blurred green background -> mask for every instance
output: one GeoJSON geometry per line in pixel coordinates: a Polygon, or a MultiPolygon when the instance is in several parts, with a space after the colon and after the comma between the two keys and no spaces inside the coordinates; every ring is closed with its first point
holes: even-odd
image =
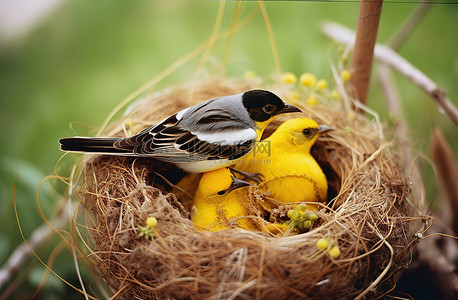
{"type": "MultiPolygon", "coordinates": [[[[184,55],[198,47],[212,32],[219,5],[219,1],[60,1],[55,9],[28,31],[13,37],[7,37],[6,30],[0,30],[0,121],[2,143],[0,149],[0,217],[4,225],[0,230],[0,266],[4,263],[16,246],[22,242],[13,210],[13,191],[16,174],[21,171],[16,188],[16,198],[19,217],[26,237],[43,222],[37,210],[36,193],[39,183],[45,176],[53,173],[57,161],[62,154],[58,149],[58,139],[65,136],[93,134],[111,110],[129,94],[184,55]]],[[[336,61],[336,45],[319,33],[322,21],[331,20],[355,29],[360,3],[350,2],[333,2],[280,1],[266,3],[273,27],[283,71],[289,71],[299,75],[304,72],[312,72],[318,77],[332,80],[329,61],[336,61]]],[[[458,5],[434,4],[399,50],[401,54],[444,88],[456,106],[458,102],[458,5]]],[[[417,154],[429,157],[429,136],[433,125],[442,129],[456,156],[458,147],[457,128],[438,109],[430,98],[404,78],[396,75],[396,80],[417,154]]],[[[240,77],[247,70],[254,70],[258,75],[269,76],[276,70],[262,14],[258,13],[251,22],[233,36],[227,75],[240,77]]],[[[377,42],[386,42],[419,3],[395,3],[385,0],[377,42]]],[[[11,298],[28,299],[37,288],[45,269],[36,259],[30,259],[15,277],[19,285],[11,298]]],[[[42,299],[84,298],[51,275],[41,295],[42,299]]],[[[53,181],[44,185],[41,194],[41,205],[49,218],[66,186],[53,181]]],[[[78,285],[71,257],[66,250],[58,258],[53,270],[73,284],[78,285]]],[[[190,80],[201,57],[178,69],[155,89],[190,80]]],[[[373,77],[368,104],[380,113],[385,121],[389,120],[378,83],[373,77]]],[[[423,165],[428,198],[437,208],[440,198],[431,168],[425,159],[423,165]]],[[[227,1],[221,30],[227,30],[230,25],[235,3],[227,1]]],[[[57,239],[38,248],[38,253],[46,260],[57,243],[57,239]]],[[[226,40],[219,41],[213,56],[217,62],[223,60],[226,40]]],[[[258,6],[253,0],[244,4],[242,18],[258,6]]],[[[83,269],[85,283],[91,285],[91,275],[83,269]]],[[[65,159],[64,165],[69,166],[76,155],[65,159]]],[[[9,0],[3,0],[1,5],[8,5],[9,0]]]]}

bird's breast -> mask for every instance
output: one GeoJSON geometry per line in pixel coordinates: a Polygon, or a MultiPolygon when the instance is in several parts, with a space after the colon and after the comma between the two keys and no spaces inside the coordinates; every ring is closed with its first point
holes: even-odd
{"type": "Polygon", "coordinates": [[[264,176],[266,188],[270,191],[272,197],[282,202],[297,202],[324,201],[327,194],[327,181],[324,173],[319,165],[311,155],[307,156],[290,154],[292,155],[284,154],[275,159],[270,159],[270,167],[266,162],[263,168],[260,168],[260,173],[264,176]]]}

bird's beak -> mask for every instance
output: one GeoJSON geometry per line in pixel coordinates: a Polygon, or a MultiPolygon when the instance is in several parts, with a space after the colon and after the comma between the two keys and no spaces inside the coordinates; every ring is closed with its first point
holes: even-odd
{"type": "Polygon", "coordinates": [[[286,103],[285,102],[285,107],[283,109],[279,110],[277,114],[289,113],[298,112],[303,112],[299,108],[293,105],[286,103]]]}
{"type": "Polygon", "coordinates": [[[320,125],[319,124],[317,133],[320,134],[327,132],[332,131],[335,129],[331,127],[326,125],[320,125]]]}
{"type": "Polygon", "coordinates": [[[248,182],[238,179],[234,177],[232,178],[232,182],[230,186],[227,190],[229,192],[230,192],[236,189],[247,186],[251,186],[250,185],[248,182]]]}

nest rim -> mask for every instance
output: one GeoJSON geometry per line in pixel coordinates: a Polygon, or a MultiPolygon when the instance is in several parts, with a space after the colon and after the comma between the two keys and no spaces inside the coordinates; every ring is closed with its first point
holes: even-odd
{"type": "MultiPolygon", "coordinates": [[[[394,204],[383,203],[381,199],[373,200],[374,216],[379,222],[386,219],[385,214],[396,221],[381,230],[369,228],[380,235],[375,248],[363,251],[354,244],[365,244],[371,235],[366,232],[357,236],[351,236],[360,229],[356,224],[370,222],[367,207],[361,207],[358,196],[364,192],[356,186],[349,186],[347,181],[358,176],[359,183],[365,183],[366,178],[359,168],[353,168],[347,160],[337,168],[327,165],[338,178],[339,185],[331,183],[336,193],[330,206],[319,214],[323,221],[321,226],[304,234],[281,237],[276,237],[260,232],[225,230],[210,233],[198,231],[194,228],[184,207],[175,194],[160,191],[157,187],[150,186],[146,169],[151,168],[150,163],[135,159],[112,157],[107,160],[112,164],[110,170],[103,174],[93,175],[106,169],[99,166],[107,163],[106,157],[92,156],[83,160],[83,183],[78,193],[85,212],[85,221],[96,233],[88,236],[92,247],[90,252],[97,255],[98,261],[92,266],[106,281],[113,291],[127,298],[133,296],[150,298],[173,297],[179,298],[208,296],[223,298],[234,294],[257,298],[267,295],[281,297],[289,295],[309,296],[327,298],[331,289],[343,297],[352,297],[367,293],[379,294],[388,288],[374,289],[374,282],[393,277],[403,268],[415,241],[413,234],[421,229],[419,224],[406,226],[404,218],[421,220],[421,198],[414,204],[409,203],[410,184],[403,170],[386,176],[391,179],[397,176],[403,178],[389,187],[377,184],[369,185],[376,192],[389,194],[394,204]],[[368,270],[375,267],[361,261],[373,259],[392,234],[404,250],[394,253],[389,246],[380,260],[385,264],[381,270],[373,269],[380,276],[372,277],[372,282],[360,282],[352,276],[353,284],[344,288],[338,276],[345,265],[347,272],[354,272],[354,264],[361,264],[368,270]],[[129,192],[124,193],[112,183],[108,185],[111,192],[103,196],[99,189],[99,181],[91,187],[90,177],[101,177],[105,185],[112,170],[121,170],[124,163],[127,167],[119,173],[130,178],[131,182],[123,183],[129,192]],[[137,224],[150,215],[155,216],[165,227],[158,226],[155,238],[150,241],[140,240],[136,234],[137,224]],[[325,252],[317,252],[314,243],[320,237],[328,237],[343,250],[339,259],[334,259],[325,252]],[[179,277],[155,276],[147,271],[140,261],[154,265],[157,272],[169,269],[170,273],[187,274],[186,279],[193,276],[186,268],[198,270],[191,282],[180,281],[179,277]],[[200,262],[192,266],[189,260],[183,258],[184,249],[196,248],[201,250],[188,252],[197,261],[198,252],[220,256],[220,261],[210,261],[203,254],[200,262]],[[207,272],[204,262],[212,269],[222,268],[224,275],[215,281],[215,271],[207,272]],[[177,269],[170,270],[172,264],[165,251],[176,253],[177,269]],[[236,257],[239,265],[237,270],[227,262],[236,257]],[[350,233],[344,221],[353,217],[350,233]],[[317,285],[325,275],[329,279],[328,284],[317,285]],[[107,228],[106,234],[99,234],[100,223],[107,228]],[[301,272],[285,267],[292,265],[300,265],[301,272]],[[299,279],[303,276],[316,278],[305,283],[299,279]],[[283,265],[279,268],[271,267],[269,260],[283,265]],[[113,277],[113,265],[119,265],[118,273],[113,277]],[[161,203],[159,208],[154,206],[151,199],[161,203]],[[393,234],[394,224],[402,226],[393,234]],[[217,249],[216,240],[224,246],[217,249]],[[114,198],[117,205],[109,204],[114,198]],[[111,219],[106,216],[115,211],[111,219]],[[309,268],[319,270],[313,274],[309,268]],[[384,237],[380,232],[391,233],[384,237]],[[160,263],[168,261],[169,266],[160,263]],[[209,279],[208,285],[202,282],[209,279]],[[132,213],[126,217],[121,214],[132,213]],[[385,204],[385,210],[379,210],[385,204]]],[[[201,99],[214,98],[207,95],[215,91],[226,94],[230,91],[250,88],[249,84],[219,79],[213,79],[193,85],[191,89],[186,85],[153,95],[129,110],[128,114],[106,131],[109,136],[122,136],[145,124],[147,116],[130,128],[126,124],[141,112],[141,108],[151,101],[157,102],[156,111],[161,109],[163,115],[192,103],[194,97],[201,99]],[[171,92],[185,99],[179,104],[163,105],[170,97],[171,92]]],[[[373,153],[352,153],[364,163],[376,168],[390,163],[390,156],[378,155],[388,149],[396,153],[392,142],[384,142],[379,126],[358,115],[348,119],[348,114],[354,112],[351,99],[347,97],[339,104],[324,101],[319,107],[310,107],[299,103],[311,116],[332,126],[337,115],[353,128],[361,124],[366,130],[375,128],[376,134],[371,134],[373,153]],[[341,105],[333,114],[327,114],[333,105],[341,105]]],[[[321,140],[314,149],[315,154],[321,151],[345,136],[345,130],[321,140]]],[[[325,165],[336,152],[328,151],[326,158],[320,158],[325,165]]],[[[357,139],[367,138],[367,132],[354,132],[357,139]]],[[[277,86],[272,89],[282,95],[286,92],[277,86]]],[[[350,152],[355,145],[347,145],[350,152]]]]}

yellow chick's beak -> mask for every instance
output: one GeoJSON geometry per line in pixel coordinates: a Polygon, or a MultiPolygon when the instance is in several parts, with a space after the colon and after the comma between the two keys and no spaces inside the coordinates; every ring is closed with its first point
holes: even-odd
{"type": "Polygon", "coordinates": [[[247,186],[251,186],[250,185],[248,182],[238,179],[233,176],[232,178],[232,182],[230,186],[227,190],[227,192],[230,192],[236,189],[247,186]]]}
{"type": "Polygon", "coordinates": [[[331,131],[334,131],[334,128],[331,127],[326,125],[319,125],[318,129],[317,134],[320,134],[331,131]]]}
{"type": "Polygon", "coordinates": [[[287,105],[276,113],[278,114],[289,113],[298,112],[302,112],[302,110],[295,106],[287,103],[284,104],[287,105]]]}

